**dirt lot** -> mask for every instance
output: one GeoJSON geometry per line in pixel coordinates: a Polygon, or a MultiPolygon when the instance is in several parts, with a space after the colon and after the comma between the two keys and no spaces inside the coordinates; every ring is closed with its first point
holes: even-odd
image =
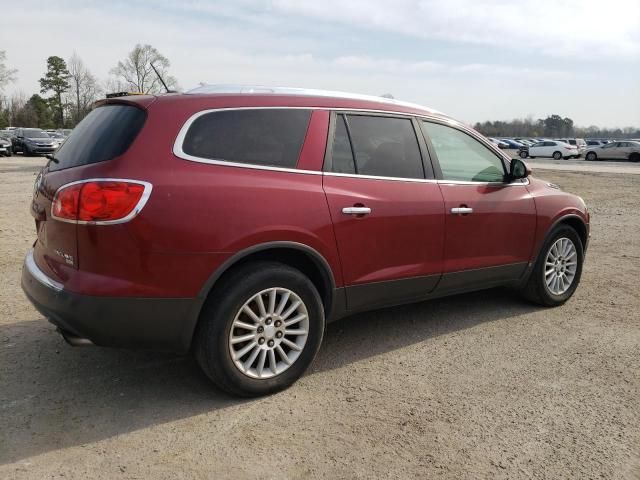
{"type": "Polygon", "coordinates": [[[573,299],[560,309],[544,310],[519,301],[508,290],[501,289],[359,315],[331,325],[318,358],[311,371],[289,390],[267,398],[241,401],[221,394],[209,384],[191,359],[154,353],[67,346],[24,297],[18,285],[22,258],[35,236],[28,208],[38,159],[0,159],[0,272],[1,288],[0,347],[0,478],[413,478],[640,478],[640,175],[538,171],[538,175],[584,197],[592,212],[592,237],[582,283],[573,299]]]}

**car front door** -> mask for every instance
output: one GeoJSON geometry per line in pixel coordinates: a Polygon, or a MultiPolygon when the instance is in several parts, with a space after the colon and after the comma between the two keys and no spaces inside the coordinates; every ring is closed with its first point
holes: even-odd
{"type": "Polygon", "coordinates": [[[603,146],[597,153],[599,158],[608,159],[614,159],[616,158],[618,146],[620,142],[612,142],[603,146]]]}
{"type": "Polygon", "coordinates": [[[528,181],[506,182],[506,161],[477,137],[461,128],[426,120],[421,123],[431,154],[445,205],[445,243],[443,276],[437,291],[456,291],[519,279],[524,273],[532,257],[536,225],[536,210],[534,201],[526,186],[528,181]]]}
{"type": "Polygon", "coordinates": [[[429,163],[423,161],[421,152],[425,152],[423,137],[417,134],[417,122],[407,117],[344,112],[332,114],[328,147],[325,162],[323,184],[333,223],[345,286],[348,310],[355,311],[367,307],[404,302],[423,298],[432,291],[440,278],[442,270],[444,233],[444,207],[441,193],[429,163]]]}

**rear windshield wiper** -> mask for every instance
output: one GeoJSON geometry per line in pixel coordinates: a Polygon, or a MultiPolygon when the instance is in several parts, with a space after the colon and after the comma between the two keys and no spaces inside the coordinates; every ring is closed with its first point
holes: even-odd
{"type": "Polygon", "coordinates": [[[60,162],[59,159],[55,158],[56,157],[52,154],[47,154],[46,157],[49,161],[48,160],[47,165],[51,162],[53,162],[57,164],[60,162]]]}

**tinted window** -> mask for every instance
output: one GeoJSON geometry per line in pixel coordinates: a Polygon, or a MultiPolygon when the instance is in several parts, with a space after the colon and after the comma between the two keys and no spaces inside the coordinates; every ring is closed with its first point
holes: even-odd
{"type": "Polygon", "coordinates": [[[146,119],[145,111],[133,106],[123,105],[105,105],[95,109],[78,124],[72,133],[57,151],[55,156],[59,163],[50,163],[49,168],[52,171],[104,161],[112,159],[124,153],[129,147],[141,129],[146,119]]]}
{"type": "Polygon", "coordinates": [[[255,110],[234,110],[213,112],[202,115],[195,120],[187,132],[183,145],[183,151],[187,154],[202,158],[269,166],[292,168],[296,166],[299,154],[304,141],[311,113],[311,110],[293,109],[259,109],[255,110]]]}
{"type": "Polygon", "coordinates": [[[444,179],[462,181],[497,182],[503,182],[505,173],[502,160],[480,142],[469,135],[459,130],[439,124],[427,122],[422,122],[435,150],[442,172],[444,179]]]}
{"type": "Polygon", "coordinates": [[[373,116],[347,115],[347,123],[355,157],[356,173],[366,175],[405,178],[424,178],[424,172],[417,137],[411,120],[407,119],[373,116]]]}
{"type": "Polygon", "coordinates": [[[355,173],[355,166],[350,143],[346,127],[345,120],[343,115],[338,115],[336,118],[336,124],[332,152],[332,171],[339,173],[355,173]]]}

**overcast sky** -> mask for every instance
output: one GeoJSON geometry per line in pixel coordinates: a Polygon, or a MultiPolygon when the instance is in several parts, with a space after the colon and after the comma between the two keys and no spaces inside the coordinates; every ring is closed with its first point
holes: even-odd
{"type": "Polygon", "coordinates": [[[640,0],[505,0],[231,0],[223,1],[61,0],[37,1],[23,0],[3,3],[0,49],[6,50],[8,66],[18,69],[17,80],[6,92],[20,90],[29,95],[38,91],[48,55],[56,55],[68,59],[75,49],[96,76],[106,81],[110,69],[138,43],[150,43],[171,60],[171,71],[184,90],[195,87],[199,82],[277,85],[322,88],[372,94],[392,93],[398,99],[424,104],[470,123],[474,121],[546,116],[555,113],[573,118],[578,126],[640,126],[640,0]]]}

